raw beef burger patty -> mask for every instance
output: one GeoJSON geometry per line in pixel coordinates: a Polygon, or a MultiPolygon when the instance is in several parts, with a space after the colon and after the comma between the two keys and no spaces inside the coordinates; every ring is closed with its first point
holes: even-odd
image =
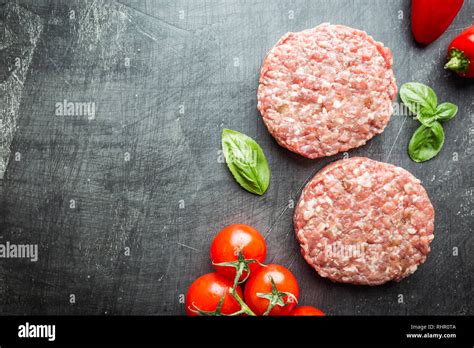
{"type": "Polygon", "coordinates": [[[261,71],[258,92],[258,108],[269,131],[279,144],[294,152],[309,158],[315,158],[328,156],[360,146],[377,134],[381,133],[389,121],[393,108],[393,101],[397,92],[392,66],[392,56],[390,50],[362,31],[340,25],[321,24],[315,28],[296,33],[288,33],[282,37],[266,56],[261,71]]]}
{"type": "Polygon", "coordinates": [[[314,267],[321,276],[339,282],[370,285],[379,285],[391,280],[398,281],[416,271],[418,265],[424,262],[430,250],[429,246],[434,237],[434,210],[427,194],[420,181],[407,171],[393,165],[359,157],[334,162],[317,173],[304,189],[297,206],[294,217],[295,232],[301,246],[302,253],[307,262],[314,267]]]}

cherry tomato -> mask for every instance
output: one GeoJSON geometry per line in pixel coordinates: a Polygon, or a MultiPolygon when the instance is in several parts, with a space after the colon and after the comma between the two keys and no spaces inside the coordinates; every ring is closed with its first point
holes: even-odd
{"type": "MultiPolygon", "coordinates": [[[[189,287],[185,302],[187,315],[192,316],[200,315],[192,311],[191,309],[196,309],[196,307],[205,312],[214,312],[216,309],[223,295],[225,295],[220,312],[223,314],[231,314],[238,311],[242,308],[230,293],[233,285],[233,282],[223,277],[217,273],[208,273],[196,279],[189,287]]],[[[235,292],[242,298],[242,290],[238,285],[235,292]]]]}
{"type": "MultiPolygon", "coordinates": [[[[254,259],[261,263],[265,262],[266,252],[266,244],[262,235],[255,229],[250,226],[243,224],[232,224],[221,230],[216,236],[212,242],[210,252],[211,261],[215,264],[226,262],[234,262],[238,260],[239,249],[245,259],[254,259]]],[[[230,280],[234,280],[236,276],[236,267],[228,266],[220,266],[214,265],[217,272],[230,280]]],[[[248,263],[248,268],[251,274],[258,270],[261,266],[256,262],[248,263]]],[[[238,281],[244,280],[248,273],[244,270],[238,281]]]]}
{"type": "Polygon", "coordinates": [[[325,313],[318,309],[314,307],[310,306],[300,306],[295,308],[288,314],[291,316],[325,316],[325,313]]]}
{"type": "Polygon", "coordinates": [[[272,283],[271,279],[273,279],[280,296],[284,303],[288,303],[284,306],[274,306],[268,314],[272,316],[281,315],[288,315],[296,305],[296,301],[287,295],[283,295],[283,293],[292,293],[297,300],[299,295],[299,287],[296,279],[290,271],[284,267],[279,265],[272,264],[261,268],[254,274],[251,273],[244,290],[244,296],[246,304],[258,315],[262,315],[266,312],[270,302],[269,299],[257,296],[257,293],[263,293],[272,294],[272,283]]]}
{"type": "Polygon", "coordinates": [[[448,56],[449,60],[445,67],[446,68],[454,71],[461,76],[470,78],[474,78],[474,24],[460,34],[453,40],[449,46],[448,51],[448,56]]]}

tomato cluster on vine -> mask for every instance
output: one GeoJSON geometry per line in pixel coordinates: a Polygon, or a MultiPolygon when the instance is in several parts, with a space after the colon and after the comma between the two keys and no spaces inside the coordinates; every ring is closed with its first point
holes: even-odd
{"type": "Polygon", "coordinates": [[[269,316],[319,316],[326,315],[320,310],[310,306],[298,306],[299,288],[296,278],[287,268],[276,264],[264,265],[267,249],[265,239],[257,230],[250,226],[243,224],[234,224],[226,227],[217,234],[211,243],[210,256],[215,272],[206,274],[196,279],[189,288],[186,298],[186,313],[191,316],[199,315],[208,316],[232,316],[243,315],[254,316],[258,315],[269,316]],[[244,290],[241,289],[245,282],[244,290]]]}

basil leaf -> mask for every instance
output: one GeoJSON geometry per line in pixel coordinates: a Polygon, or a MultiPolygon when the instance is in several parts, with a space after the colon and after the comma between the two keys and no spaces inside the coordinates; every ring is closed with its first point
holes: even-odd
{"type": "Polygon", "coordinates": [[[227,165],[235,179],[245,190],[258,195],[263,195],[269,186],[270,172],[266,158],[261,148],[253,139],[242,133],[227,129],[223,129],[222,134],[222,146],[227,165]]]}
{"type": "Polygon", "coordinates": [[[438,106],[436,110],[435,117],[438,120],[444,122],[454,118],[458,111],[458,107],[454,104],[447,102],[446,102],[439,105],[438,106]]]}
{"type": "Polygon", "coordinates": [[[430,127],[422,125],[416,130],[411,139],[408,148],[409,155],[412,160],[416,162],[423,162],[428,160],[436,156],[440,151],[444,143],[444,131],[442,125],[436,121],[430,127]]]}
{"type": "Polygon", "coordinates": [[[421,124],[427,126],[427,127],[431,127],[432,125],[437,119],[434,114],[429,111],[423,110],[425,111],[421,111],[417,116],[418,121],[419,120],[421,124]]]}
{"type": "Polygon", "coordinates": [[[402,85],[400,89],[400,96],[403,102],[413,114],[419,115],[422,114],[426,117],[429,115],[433,115],[436,111],[437,103],[437,97],[434,91],[430,87],[420,83],[414,82],[410,82],[402,85]]]}

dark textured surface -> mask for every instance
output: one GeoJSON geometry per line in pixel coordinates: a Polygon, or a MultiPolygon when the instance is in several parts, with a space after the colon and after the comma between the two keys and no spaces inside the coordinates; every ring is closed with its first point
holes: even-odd
{"type": "MultiPolygon", "coordinates": [[[[301,285],[301,303],[315,305],[330,314],[474,314],[472,305],[474,188],[473,180],[474,84],[442,70],[447,43],[473,22],[474,0],[468,0],[446,34],[427,48],[417,47],[411,39],[409,1],[135,1],[113,2],[91,1],[20,1],[19,6],[41,17],[44,26],[23,85],[16,132],[11,145],[10,162],[0,186],[0,241],[39,244],[39,262],[17,259],[0,259],[0,311],[4,314],[184,314],[181,295],[196,277],[212,270],[208,254],[211,237],[223,226],[236,222],[252,224],[265,234],[268,244],[268,262],[285,264],[297,277],[301,285]],[[414,164],[406,153],[406,146],[418,123],[407,116],[394,116],[383,134],[350,153],[392,163],[407,169],[423,181],[436,210],[435,238],[427,262],[406,280],[377,287],[342,285],[320,278],[301,258],[293,233],[291,200],[296,200],[305,182],[327,163],[342,158],[342,154],[319,160],[304,159],[279,147],[266,130],[256,108],[256,92],[260,65],[266,52],[286,32],[312,27],[322,22],[340,23],[365,30],[392,49],[397,86],[412,80],[432,85],[441,101],[450,101],[460,105],[458,117],[445,125],[446,143],[440,155],[426,164],[414,164]],[[223,126],[243,132],[257,140],[265,151],[272,173],[269,191],[261,198],[240,189],[220,159],[220,133],[223,126]],[[96,103],[95,119],[79,116],[55,116],[55,104],[64,100],[96,103]],[[15,152],[21,153],[21,161],[12,160],[15,152]],[[75,200],[77,207],[70,209],[70,200],[75,200]],[[77,302],[69,303],[71,293],[77,302]],[[401,293],[405,303],[397,302],[401,293]],[[123,253],[128,246],[130,257],[123,253]],[[460,252],[453,256],[455,246],[460,252]]],[[[20,25],[7,16],[12,6],[0,5],[1,25],[20,25]]],[[[11,69],[2,57],[2,80],[11,69]]],[[[0,50],[0,55],[8,55],[8,48],[0,50]]],[[[27,44],[13,41],[13,46],[27,44]]]]}

